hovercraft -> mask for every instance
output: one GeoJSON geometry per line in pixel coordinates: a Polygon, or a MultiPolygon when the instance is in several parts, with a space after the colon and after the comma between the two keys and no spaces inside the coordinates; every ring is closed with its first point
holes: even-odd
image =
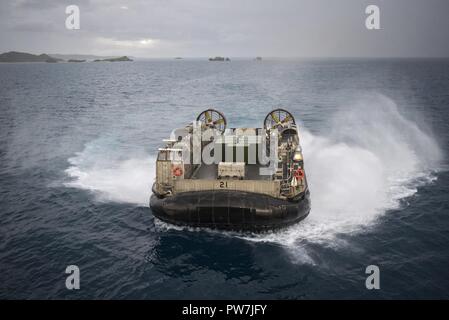
{"type": "Polygon", "coordinates": [[[165,146],[159,149],[156,164],[156,176],[150,200],[150,206],[154,216],[165,222],[176,225],[217,229],[259,232],[282,228],[299,222],[310,213],[310,197],[299,138],[298,127],[292,114],[284,109],[276,109],[267,114],[263,128],[226,128],[227,122],[223,114],[215,109],[209,109],[202,112],[195,121],[183,128],[174,130],[169,139],[164,139],[165,146]]]}

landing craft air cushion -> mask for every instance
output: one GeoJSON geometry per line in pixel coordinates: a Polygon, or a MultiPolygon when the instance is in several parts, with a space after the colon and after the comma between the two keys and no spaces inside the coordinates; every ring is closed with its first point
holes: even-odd
{"type": "Polygon", "coordinates": [[[171,138],[165,140],[165,147],[159,149],[156,165],[156,178],[152,188],[153,193],[150,199],[150,206],[154,215],[162,221],[177,225],[218,229],[260,232],[285,227],[301,221],[310,213],[310,197],[296,122],[292,114],[282,109],[276,109],[267,114],[263,128],[226,128],[227,121],[222,113],[212,108],[204,111],[197,117],[197,121],[174,133],[171,138]],[[202,138],[194,138],[199,133],[202,138]]]}

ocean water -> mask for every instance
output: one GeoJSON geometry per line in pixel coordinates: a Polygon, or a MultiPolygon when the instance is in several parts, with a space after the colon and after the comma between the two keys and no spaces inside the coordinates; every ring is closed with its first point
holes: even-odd
{"type": "Polygon", "coordinates": [[[260,62],[237,59],[227,63],[168,59],[127,63],[43,64],[0,64],[0,298],[77,299],[247,298],[252,299],[330,299],[449,298],[449,174],[448,170],[449,132],[449,60],[264,60],[260,62]],[[299,124],[312,202],[312,211],[306,220],[285,230],[258,235],[174,227],[156,220],[148,206],[155,171],[154,162],[157,149],[174,128],[183,127],[205,108],[213,107],[225,113],[229,126],[261,126],[266,113],[278,106],[291,110],[299,124]],[[66,290],[67,265],[77,265],[80,269],[80,290],[66,290]],[[377,265],[380,270],[380,290],[366,290],[367,265],[377,265]]]}

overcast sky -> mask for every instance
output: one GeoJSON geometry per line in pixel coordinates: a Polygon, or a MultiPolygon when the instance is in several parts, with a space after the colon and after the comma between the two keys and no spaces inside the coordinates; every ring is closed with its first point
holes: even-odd
{"type": "Polygon", "coordinates": [[[70,0],[66,1],[46,0],[0,0],[0,52],[15,50],[36,53],[72,53],[106,55],[129,55],[139,57],[203,57],[220,55],[234,57],[268,56],[273,57],[449,57],[449,0],[184,0],[122,0],[70,0]],[[66,16],[65,7],[71,4],[79,5],[81,15],[81,30],[66,30],[65,25],[66,16]],[[365,26],[365,7],[370,4],[379,5],[381,30],[367,30],[365,26]]]}

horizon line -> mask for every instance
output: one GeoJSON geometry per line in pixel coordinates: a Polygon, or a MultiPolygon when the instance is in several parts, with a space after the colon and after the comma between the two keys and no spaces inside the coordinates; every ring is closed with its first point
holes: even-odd
{"type": "MultiPolygon", "coordinates": [[[[318,56],[275,56],[253,55],[218,55],[221,57],[227,57],[235,59],[254,59],[259,56],[263,59],[449,59],[449,56],[422,56],[418,55],[414,56],[389,56],[385,55],[379,56],[318,56]]],[[[1,53],[0,54],[11,52],[27,53],[37,55],[43,54],[52,55],[92,56],[105,57],[115,57],[126,56],[138,59],[174,59],[178,58],[185,59],[205,59],[217,57],[217,55],[197,56],[169,55],[161,56],[138,56],[130,54],[107,54],[85,53],[58,53],[56,52],[52,53],[40,52],[38,53],[31,51],[9,50],[1,53]]]]}

